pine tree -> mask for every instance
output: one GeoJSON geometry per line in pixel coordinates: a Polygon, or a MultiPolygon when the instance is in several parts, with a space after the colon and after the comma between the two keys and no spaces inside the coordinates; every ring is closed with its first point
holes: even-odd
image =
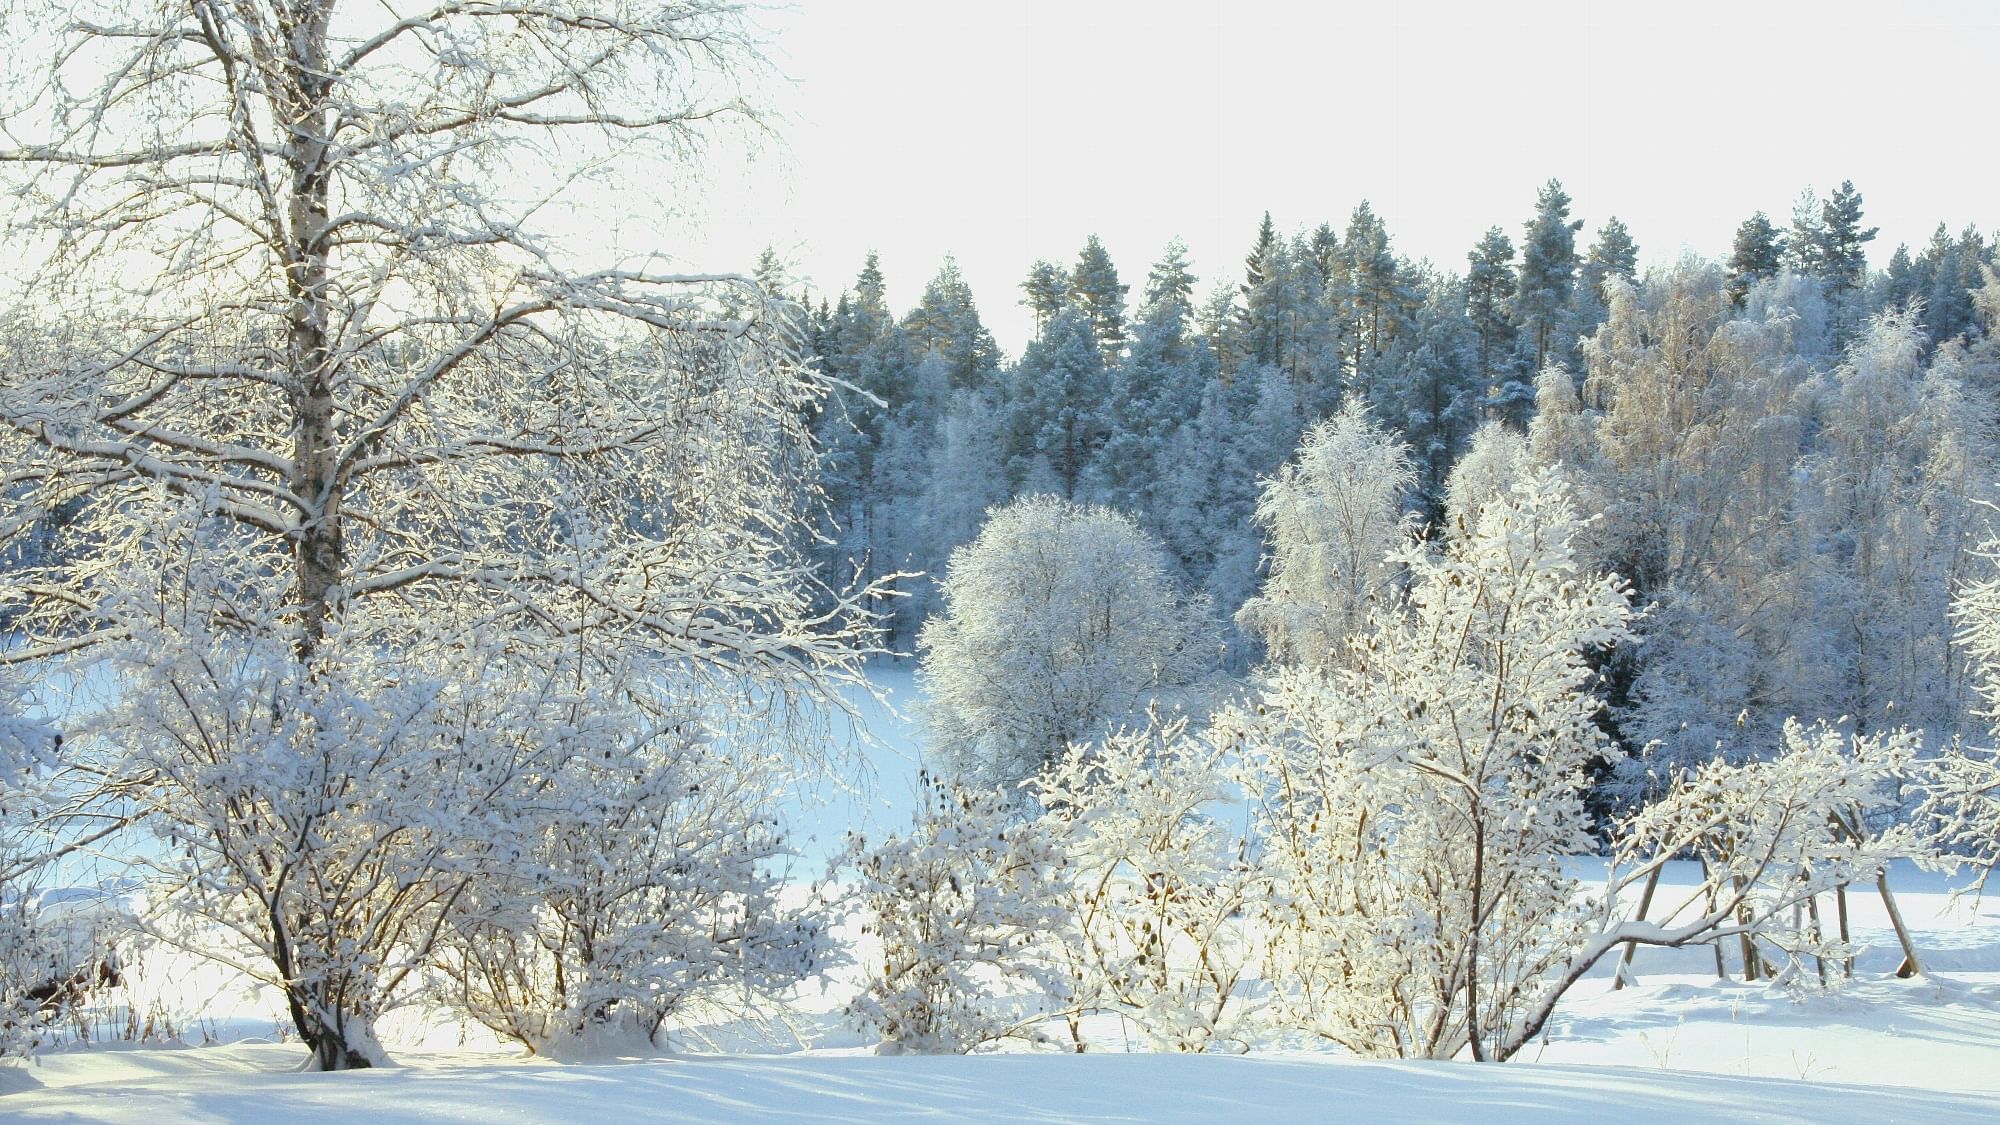
{"type": "Polygon", "coordinates": [[[1019,287],[1025,292],[1021,304],[1029,309],[1033,317],[1037,337],[1044,331],[1049,321],[1064,307],[1069,295],[1069,278],[1058,264],[1039,259],[1031,268],[1028,276],[1019,287]]]}
{"type": "Polygon", "coordinates": [[[980,320],[971,291],[952,257],[947,256],[937,276],[928,284],[920,302],[905,318],[902,325],[918,352],[933,352],[943,359],[950,374],[950,384],[954,389],[977,388],[991,384],[997,373],[1000,349],[980,320]]]}
{"type": "Polygon", "coordinates": [[[1782,266],[1786,249],[1786,241],[1782,233],[1777,230],[1763,211],[1758,211],[1738,227],[1729,261],[1727,289],[1736,308],[1741,308],[1750,289],[1758,282],[1776,276],[1782,266]]]}
{"type": "Polygon", "coordinates": [[[1178,306],[1183,329],[1194,308],[1194,288],[1197,280],[1188,262],[1186,246],[1179,238],[1174,238],[1164,248],[1161,259],[1150,268],[1139,312],[1142,321],[1160,322],[1172,315],[1167,312],[1168,306],[1178,306]]]}
{"type": "Polygon", "coordinates": [[[1583,223],[1569,218],[1570,200],[1559,180],[1551,179],[1538,193],[1536,216],[1526,224],[1518,289],[1514,304],[1514,323],[1522,333],[1521,350],[1536,372],[1553,360],[1567,360],[1574,352],[1574,343],[1562,338],[1568,326],[1564,322],[1577,267],[1575,235],[1583,223]]]}
{"type": "Polygon", "coordinates": [[[1839,301],[1861,286],[1866,276],[1865,243],[1876,238],[1878,228],[1862,228],[1863,203],[1861,194],[1850,181],[1844,181],[1823,206],[1821,213],[1822,240],[1818,248],[1820,259],[1818,273],[1826,282],[1829,298],[1839,301]]]}
{"type": "Polygon", "coordinates": [[[1381,355],[1396,334],[1406,303],[1396,260],[1390,250],[1387,227],[1365,199],[1352,211],[1338,257],[1345,266],[1346,319],[1355,348],[1355,370],[1358,374],[1367,360],[1381,355]]]}
{"type": "Polygon", "coordinates": [[[1616,275],[1631,281],[1636,278],[1638,249],[1625,224],[1614,215],[1606,220],[1588,254],[1582,273],[1585,287],[1600,307],[1607,302],[1604,286],[1606,278],[1616,275]]]}
{"type": "Polygon", "coordinates": [[[1113,362],[1126,344],[1125,299],[1129,287],[1120,283],[1116,268],[1097,236],[1093,234],[1087,239],[1069,279],[1069,301],[1087,314],[1106,363],[1113,362]]]}

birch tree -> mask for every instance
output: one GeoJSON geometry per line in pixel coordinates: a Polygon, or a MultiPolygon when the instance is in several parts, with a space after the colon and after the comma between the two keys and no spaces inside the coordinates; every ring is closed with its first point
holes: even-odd
{"type": "MultiPolygon", "coordinates": [[[[731,722],[753,722],[854,680],[871,634],[854,596],[822,597],[791,551],[810,501],[814,449],[803,425],[821,391],[775,301],[738,277],[670,274],[646,262],[582,271],[536,231],[578,178],[630,155],[684,152],[712,123],[752,119],[742,84],[759,59],[741,10],[720,0],[546,0],[359,5],[331,0],[89,0],[47,9],[52,48],[8,61],[0,165],[18,195],[11,249],[29,261],[36,307],[14,329],[34,344],[0,379],[0,439],[9,443],[0,528],[69,504],[94,547],[77,561],[11,572],[0,595],[27,640],[0,660],[99,659],[118,675],[121,702],[64,745],[165,841],[147,853],[190,902],[235,933],[232,956],[281,990],[319,1068],[379,1062],[372,1026],[491,867],[533,854],[537,815],[562,815],[561,802],[536,801],[596,707],[636,708],[662,725],[678,721],[674,692],[704,691],[752,701],[731,722]]],[[[636,731],[621,752],[666,744],[636,731]]]]}

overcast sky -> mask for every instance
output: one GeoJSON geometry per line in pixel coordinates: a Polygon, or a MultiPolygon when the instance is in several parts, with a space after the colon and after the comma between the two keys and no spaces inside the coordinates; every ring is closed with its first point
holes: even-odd
{"type": "Polygon", "coordinates": [[[1184,238],[1206,289],[1220,273],[1234,279],[1265,209],[1284,230],[1345,219],[1357,200],[1370,199],[1402,252],[1462,271],[1466,249],[1497,222],[1517,241],[1541,182],[1560,177],[1589,236],[1608,214],[1627,221],[1647,263],[1673,259],[1684,248],[1725,255],[1736,224],[1759,208],[1783,225],[1799,190],[1854,180],[1882,234],[1870,256],[1880,266],[1899,240],[1921,245],[1937,222],[2000,229],[2000,2],[1768,3],[1761,0],[1316,4],[1285,0],[1021,0],[1005,4],[922,0],[805,0],[764,18],[776,34],[775,61],[794,83],[780,94],[782,147],[768,152],[750,177],[716,170],[701,233],[674,235],[702,265],[730,265],[768,242],[829,295],[849,285],[869,248],[880,251],[893,305],[905,309],[948,252],[956,256],[1001,344],[1017,353],[1028,329],[1016,286],[1038,256],[1070,263],[1088,233],[1100,233],[1134,294],[1168,238],[1184,238]]]}

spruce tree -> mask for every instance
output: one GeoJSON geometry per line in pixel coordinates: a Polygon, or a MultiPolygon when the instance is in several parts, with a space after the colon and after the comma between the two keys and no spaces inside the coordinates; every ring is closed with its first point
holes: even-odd
{"type": "Polygon", "coordinates": [[[1866,263],[1864,244],[1877,236],[1878,228],[1862,228],[1863,203],[1861,194],[1850,181],[1844,181],[1821,209],[1822,240],[1818,248],[1820,259],[1818,273],[1825,280],[1829,297],[1837,300],[1858,289],[1865,279],[1866,263]]]}
{"type": "Polygon", "coordinates": [[[1501,227],[1491,227],[1468,255],[1465,310],[1476,336],[1476,365],[1490,402],[1506,399],[1505,386],[1517,376],[1510,363],[1516,336],[1511,312],[1518,282],[1513,262],[1514,248],[1501,227]]]}
{"type": "Polygon", "coordinates": [[[1246,270],[1241,290],[1243,301],[1237,315],[1236,357],[1239,366],[1264,365],[1278,367],[1283,357],[1282,307],[1287,268],[1285,243],[1277,234],[1269,211],[1264,214],[1255,242],[1245,260],[1246,270]]]}

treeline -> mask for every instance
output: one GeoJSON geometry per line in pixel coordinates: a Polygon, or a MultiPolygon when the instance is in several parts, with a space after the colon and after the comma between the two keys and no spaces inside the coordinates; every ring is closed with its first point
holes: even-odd
{"type": "MultiPolygon", "coordinates": [[[[807,337],[823,372],[848,386],[817,420],[830,522],[818,557],[830,581],[916,571],[886,610],[895,647],[907,650],[937,603],[933,578],[995,503],[1039,492],[1116,507],[1164,542],[1187,583],[1206,594],[1225,622],[1258,591],[1267,548],[1253,518],[1260,485],[1293,454],[1307,428],[1354,395],[1409,451],[1415,478],[1401,504],[1432,525],[1443,516],[1446,480],[1482,423],[1533,436],[1534,459],[1563,465],[1586,505],[1600,512],[1594,561],[1629,578],[1648,615],[1641,644],[1608,669],[1612,701],[1633,746],[1653,740],[1708,754],[1719,741],[1772,744],[1786,714],[1955,726],[1969,704],[1949,651],[1949,593],[1977,562],[1964,549],[1993,480],[1995,245],[1974,227],[1896,250],[1885,270],[1870,271],[1862,194],[1848,183],[1824,199],[1805,191],[1784,224],[1759,211],[1740,225],[1727,262],[1685,260],[1638,276],[1639,246],[1624,222],[1607,217],[1588,240],[1559,181],[1547,183],[1516,239],[1495,225],[1469,250],[1463,273],[1396,255],[1387,223],[1364,201],[1346,221],[1285,233],[1265,215],[1240,274],[1200,291],[1182,245],[1172,242],[1134,290],[1093,236],[1070,265],[1039,261],[1019,288],[1037,331],[1018,359],[1003,356],[950,260],[902,315],[887,306],[882,268],[871,254],[851,290],[807,312],[807,337]]],[[[1253,636],[1226,626],[1238,667],[1262,656],[1253,636]]],[[[781,271],[767,256],[762,280],[783,288],[781,271]]]]}

